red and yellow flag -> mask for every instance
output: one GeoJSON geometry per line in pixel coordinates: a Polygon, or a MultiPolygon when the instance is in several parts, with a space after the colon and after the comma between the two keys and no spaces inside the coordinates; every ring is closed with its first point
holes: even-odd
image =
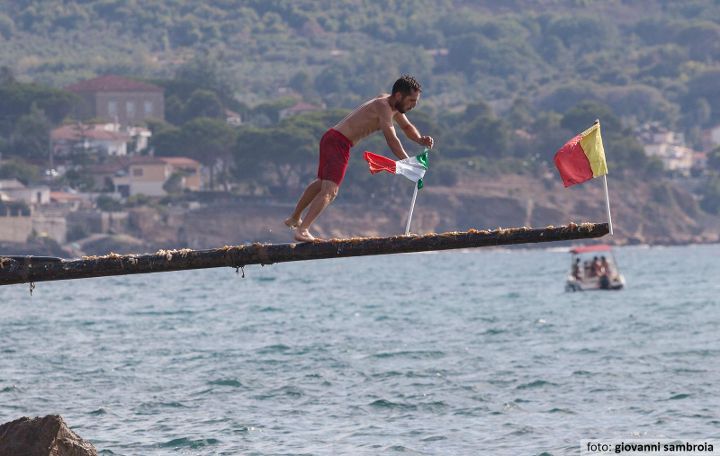
{"type": "Polygon", "coordinates": [[[563,180],[564,186],[568,187],[608,173],[605,155],[601,135],[599,122],[596,122],[593,126],[571,139],[556,152],[554,159],[555,164],[563,180]]]}

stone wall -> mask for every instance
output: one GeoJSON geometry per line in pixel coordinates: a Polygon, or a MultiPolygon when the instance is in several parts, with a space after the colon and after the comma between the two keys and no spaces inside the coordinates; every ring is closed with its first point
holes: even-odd
{"type": "Polygon", "coordinates": [[[0,216],[0,241],[18,243],[25,243],[32,232],[33,226],[32,216],[0,216]]]}

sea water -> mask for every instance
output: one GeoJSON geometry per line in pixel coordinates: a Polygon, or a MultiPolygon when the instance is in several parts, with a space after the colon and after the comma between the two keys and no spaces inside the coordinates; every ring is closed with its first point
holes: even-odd
{"type": "Polygon", "coordinates": [[[720,246],[655,247],[616,248],[614,253],[628,284],[625,290],[566,293],[563,288],[571,260],[564,249],[524,250],[478,250],[312,261],[245,268],[245,278],[229,268],[39,283],[31,295],[27,285],[0,287],[0,424],[24,416],[62,415],[71,428],[106,455],[367,455],[390,454],[443,455],[547,455],[580,454],[580,439],[719,438],[720,420],[720,246]]]}

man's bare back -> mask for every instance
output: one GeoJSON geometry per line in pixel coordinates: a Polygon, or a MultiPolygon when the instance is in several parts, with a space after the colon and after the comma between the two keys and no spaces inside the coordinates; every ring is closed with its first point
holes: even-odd
{"type": "Polygon", "coordinates": [[[382,94],[365,102],[350,113],[332,128],[341,133],[354,144],[358,144],[359,141],[382,128],[381,122],[381,118],[391,118],[394,113],[391,108],[388,100],[390,95],[388,94],[382,94]]]}

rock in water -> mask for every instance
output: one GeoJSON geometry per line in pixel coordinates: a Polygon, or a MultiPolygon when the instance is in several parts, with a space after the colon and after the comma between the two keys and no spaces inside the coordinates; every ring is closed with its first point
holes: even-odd
{"type": "Polygon", "coordinates": [[[97,451],[92,444],[82,439],[70,429],[59,415],[49,415],[42,418],[38,417],[33,419],[25,417],[0,425],[0,456],[97,456],[97,451]]]}

